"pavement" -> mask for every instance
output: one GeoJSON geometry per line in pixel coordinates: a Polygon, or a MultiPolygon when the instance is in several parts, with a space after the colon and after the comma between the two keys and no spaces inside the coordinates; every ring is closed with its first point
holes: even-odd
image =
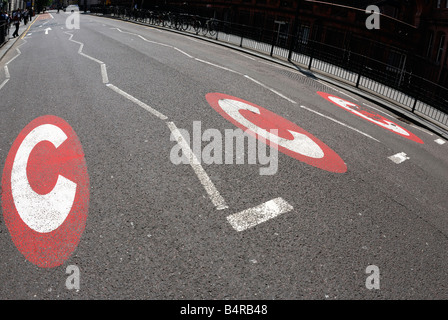
{"type": "Polygon", "coordinates": [[[25,31],[29,29],[31,25],[35,20],[38,16],[39,15],[33,16],[33,20],[28,22],[27,25],[24,25],[23,20],[21,23],[19,27],[19,36],[14,38],[12,35],[14,33],[15,27],[11,26],[8,37],[8,41],[5,42],[0,48],[0,60],[3,58],[10,49],[22,36],[25,31]]]}
{"type": "MultiPolygon", "coordinates": [[[[217,44],[267,60],[301,72],[310,76],[327,82],[363,97],[382,106],[407,120],[420,125],[446,139],[448,139],[448,130],[440,126],[435,122],[428,118],[428,119],[423,118],[410,111],[405,109],[394,103],[379,96],[370,93],[347,84],[334,78],[330,75],[305,69],[280,57],[274,57],[252,50],[231,44],[190,33],[157,26],[150,26],[166,30],[177,33],[183,34],[217,44]]],[[[128,20],[124,21],[141,25],[148,25],[148,24],[136,21],[128,20]]],[[[117,18],[106,16],[102,17],[121,20],[117,18]]]]}

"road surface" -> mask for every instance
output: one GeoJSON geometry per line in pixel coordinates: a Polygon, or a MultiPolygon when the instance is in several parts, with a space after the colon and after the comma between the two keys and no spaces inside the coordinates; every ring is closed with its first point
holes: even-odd
{"type": "MultiPolygon", "coordinates": [[[[0,161],[3,172],[2,218],[0,225],[0,299],[143,299],[160,300],[183,299],[213,300],[217,299],[288,300],[318,299],[448,299],[448,142],[416,124],[405,122],[386,110],[358,96],[284,66],[193,37],[155,28],[89,15],[80,14],[79,29],[72,28],[77,21],[67,22],[69,14],[50,12],[40,16],[0,62],[0,161]],[[48,261],[54,261],[53,246],[64,245],[66,239],[56,237],[40,248],[20,249],[22,241],[31,239],[19,234],[12,235],[10,215],[19,205],[13,195],[15,189],[13,166],[22,131],[36,119],[48,115],[63,119],[74,131],[82,148],[88,180],[87,191],[76,200],[89,208],[77,242],[57,266],[44,265],[48,261]],[[238,133],[237,128],[250,129],[258,134],[256,149],[233,147],[225,137],[226,132],[238,133]],[[38,250],[44,266],[31,262],[38,250]],[[263,158],[263,136],[271,146],[263,158]],[[73,267],[79,271],[79,286],[73,279],[73,267]],[[235,148],[235,154],[226,158],[226,147],[235,148]],[[269,129],[278,129],[278,135],[266,135],[269,129]]],[[[37,190],[47,174],[54,178],[42,195],[52,190],[59,172],[50,168],[65,160],[61,156],[52,162],[48,158],[35,156],[30,149],[27,177],[32,180],[30,171],[48,168],[31,186],[37,190]]],[[[47,142],[41,149],[58,154],[47,142]]],[[[71,179],[80,188],[75,171],[71,179]]],[[[32,210],[28,197],[21,199],[32,210]]]]}

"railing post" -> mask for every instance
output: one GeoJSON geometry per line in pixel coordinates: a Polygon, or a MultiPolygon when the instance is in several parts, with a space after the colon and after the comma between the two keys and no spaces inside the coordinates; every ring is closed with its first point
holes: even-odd
{"type": "Polygon", "coordinates": [[[219,24],[217,22],[215,26],[216,26],[216,35],[215,40],[218,40],[219,29],[218,25],[219,27],[219,24]]]}
{"type": "Polygon", "coordinates": [[[291,61],[292,53],[294,45],[297,41],[297,33],[293,35],[290,43],[288,57],[288,61],[291,61]]]}
{"type": "Polygon", "coordinates": [[[276,32],[274,32],[272,43],[270,54],[271,58],[273,56],[273,52],[274,48],[278,35],[278,33],[276,32]]]}
{"type": "Polygon", "coordinates": [[[411,112],[414,113],[415,113],[415,111],[416,105],[418,101],[417,97],[414,98],[414,102],[411,112]]]}
{"type": "Polygon", "coordinates": [[[311,70],[312,62],[314,54],[314,42],[315,41],[311,40],[309,42],[311,45],[311,50],[310,59],[309,61],[308,70],[311,70]]]}
{"type": "MultiPolygon", "coordinates": [[[[356,84],[356,88],[359,88],[359,85],[362,74],[362,72],[364,68],[364,64],[362,63],[360,63],[359,69],[358,76],[356,84]]],[[[364,59],[363,59],[364,61],[366,60],[364,59]]]]}

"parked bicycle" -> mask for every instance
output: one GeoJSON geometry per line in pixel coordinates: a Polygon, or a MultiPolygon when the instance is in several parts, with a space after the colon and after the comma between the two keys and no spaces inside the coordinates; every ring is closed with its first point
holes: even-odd
{"type": "Polygon", "coordinates": [[[206,36],[208,34],[212,37],[213,37],[217,34],[218,28],[218,20],[213,18],[207,20],[202,28],[202,35],[206,36]]]}

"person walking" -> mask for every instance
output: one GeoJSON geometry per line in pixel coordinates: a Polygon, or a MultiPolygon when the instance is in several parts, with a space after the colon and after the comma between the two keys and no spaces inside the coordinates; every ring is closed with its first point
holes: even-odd
{"type": "Polygon", "coordinates": [[[18,32],[20,24],[21,16],[20,9],[17,9],[13,14],[13,19],[12,17],[13,25],[14,23],[16,29],[15,30],[13,34],[13,36],[14,38],[19,36],[18,32]]]}
{"type": "Polygon", "coordinates": [[[24,24],[25,25],[27,25],[28,21],[28,11],[26,10],[24,10],[23,15],[22,13],[24,24]]]}

